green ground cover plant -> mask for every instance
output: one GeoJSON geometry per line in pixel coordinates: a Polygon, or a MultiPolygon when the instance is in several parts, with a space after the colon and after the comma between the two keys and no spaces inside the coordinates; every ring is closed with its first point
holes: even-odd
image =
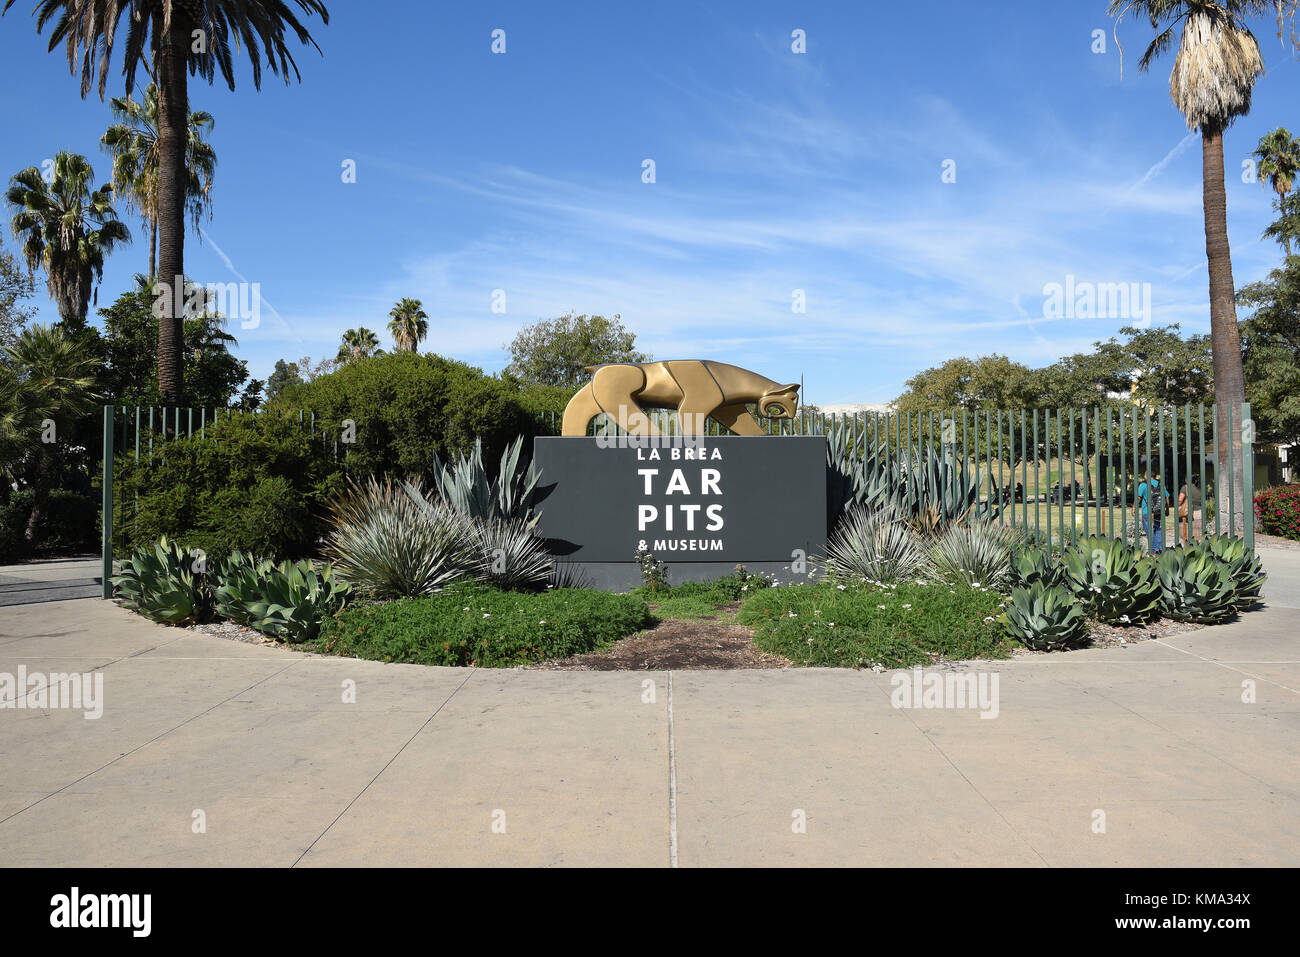
{"type": "Polygon", "coordinates": [[[456,584],[432,595],[377,604],[352,606],[327,622],[312,649],[323,653],[386,661],[451,666],[509,667],[599,650],[652,624],[646,605],[639,597],[592,590],[554,589],[533,593],[504,591],[486,584],[456,584]]]}
{"type": "Polygon", "coordinates": [[[906,582],[891,586],[868,583],[823,581],[815,584],[787,586],[761,590],[745,598],[737,620],[753,629],[755,645],[764,651],[779,654],[800,665],[838,667],[908,667],[932,662],[934,654],[951,659],[1006,657],[1009,648],[995,619],[1001,610],[1001,597],[989,589],[928,583],[906,582]]]}

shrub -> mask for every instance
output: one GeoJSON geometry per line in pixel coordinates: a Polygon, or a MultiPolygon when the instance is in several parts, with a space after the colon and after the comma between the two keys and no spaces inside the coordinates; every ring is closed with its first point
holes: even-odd
{"type": "Polygon", "coordinates": [[[1267,534],[1293,539],[1300,539],[1300,485],[1290,484],[1262,490],[1254,496],[1254,505],[1260,531],[1267,534]]]}
{"type": "Polygon", "coordinates": [[[926,555],[920,538],[898,510],[890,508],[869,509],[862,506],[853,506],[845,515],[827,545],[826,573],[829,578],[842,582],[853,580],[896,582],[915,576],[926,564],[926,555]]]}
{"type": "Polygon", "coordinates": [[[974,522],[970,524],[954,524],[941,532],[931,548],[930,557],[936,574],[940,580],[949,584],[978,585],[985,588],[1002,588],[1008,579],[1010,566],[1010,550],[1020,539],[1020,533],[1012,528],[984,522],[974,522]]]}
{"type": "Polygon", "coordinates": [[[1057,585],[1064,584],[1064,570],[1049,547],[1037,544],[1024,544],[1012,549],[1009,556],[1007,584],[1011,587],[1027,587],[1040,582],[1047,585],[1057,585]]]}
{"type": "Polygon", "coordinates": [[[334,461],[296,418],[269,413],[240,414],[208,424],[205,435],[156,442],[151,464],[144,456],[136,463],[133,454],[118,456],[119,479],[115,483],[115,541],[118,547],[147,547],[162,536],[213,555],[240,550],[282,558],[305,557],[316,550],[322,531],[322,521],[330,496],[343,483],[334,461]]]}
{"type": "Polygon", "coordinates": [[[299,408],[315,410],[317,429],[336,435],[346,419],[355,424],[355,441],[339,448],[342,463],[351,475],[423,476],[429,467],[431,450],[445,457],[470,453],[477,437],[482,439],[483,454],[491,460],[501,455],[507,444],[519,434],[532,435],[534,422],[521,403],[516,386],[509,382],[483,374],[480,369],[439,356],[401,351],[352,361],[308,383],[290,385],[270,405],[296,413],[299,408]]]}
{"type": "Polygon", "coordinates": [[[0,507],[0,562],[20,560],[34,552],[49,555],[74,554],[96,551],[100,543],[100,498],[71,490],[55,488],[49,491],[43,520],[36,531],[37,537],[35,543],[28,543],[25,538],[26,527],[33,507],[34,493],[29,487],[12,493],[8,503],[0,507]]]}
{"type": "Polygon", "coordinates": [[[888,587],[869,583],[823,581],[815,584],[776,587],[748,594],[741,607],[737,620],[753,628],[755,645],[765,651],[782,655],[803,666],[868,667],[877,664],[892,668],[932,663],[936,654],[952,659],[1005,656],[1008,652],[994,621],[999,608],[999,596],[985,589],[907,582],[888,587]]]}
{"type": "Polygon", "coordinates": [[[1082,539],[1064,554],[1065,583],[1094,619],[1113,624],[1143,623],[1159,615],[1161,591],[1154,565],[1126,543],[1119,540],[1094,536],[1082,539]]]}
{"type": "Polygon", "coordinates": [[[1030,649],[1047,651],[1069,648],[1081,643],[1087,638],[1087,623],[1084,613],[1066,587],[1047,585],[1040,582],[1027,587],[1017,587],[1012,589],[1000,620],[1007,635],[1030,649]]]}
{"type": "Polygon", "coordinates": [[[111,578],[123,605],[153,620],[170,625],[201,624],[212,619],[215,603],[212,572],[218,570],[207,564],[205,557],[164,537],[152,546],[136,549],[130,557],[122,561],[119,574],[111,578]]]}
{"type": "Polygon", "coordinates": [[[461,583],[426,597],[349,608],[327,622],[314,649],[326,653],[380,660],[435,665],[474,665],[482,667],[509,667],[596,650],[651,624],[645,604],[634,596],[587,590],[554,589],[535,593],[508,592],[483,584],[461,583]]]}
{"type": "Polygon", "coordinates": [[[527,523],[520,519],[481,519],[471,521],[471,534],[476,560],[472,573],[474,577],[506,589],[527,589],[543,587],[550,579],[554,560],[547,553],[545,543],[532,534],[527,523]]]}
{"type": "Polygon", "coordinates": [[[381,599],[418,596],[428,593],[473,573],[479,560],[473,551],[472,523],[444,503],[427,501],[418,486],[413,486],[414,495],[393,481],[371,479],[367,483],[350,487],[336,500],[331,513],[332,526],[325,550],[339,576],[372,597],[381,599]]]}
{"type": "Polygon", "coordinates": [[[1154,557],[1161,590],[1161,605],[1165,614],[1172,618],[1193,622],[1214,623],[1229,619],[1236,613],[1237,587],[1227,566],[1211,552],[1191,545],[1165,548],[1154,557]]]}
{"type": "Polygon", "coordinates": [[[350,586],[336,580],[328,563],[319,569],[306,561],[275,564],[269,561],[255,561],[239,552],[221,565],[215,597],[216,612],[222,616],[250,627],[268,636],[292,642],[300,642],[316,638],[324,620],[342,608],[350,592],[350,586]]]}

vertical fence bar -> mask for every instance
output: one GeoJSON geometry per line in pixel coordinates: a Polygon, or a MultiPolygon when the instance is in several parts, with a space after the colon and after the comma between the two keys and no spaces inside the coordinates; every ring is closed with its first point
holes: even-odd
{"type": "MultiPolygon", "coordinates": [[[[997,487],[999,524],[1006,524],[1006,517],[1003,512],[1002,505],[1003,493],[1002,489],[1003,481],[1002,440],[1003,436],[1002,423],[1002,410],[998,409],[996,415],[997,436],[996,441],[997,453],[997,487]]],[[[1011,518],[1014,525],[1014,511],[1011,518]]]]}
{"type": "Polygon", "coordinates": [[[112,597],[113,550],[112,545],[113,511],[114,420],[114,407],[106,404],[103,408],[102,509],[102,534],[101,538],[102,550],[102,598],[107,599],[112,597]]]}
{"type": "MultiPolygon", "coordinates": [[[[1184,444],[1185,466],[1185,479],[1188,490],[1188,520],[1185,539],[1189,542],[1193,539],[1195,516],[1192,491],[1193,486],[1191,413],[1190,403],[1184,406],[1184,444]]],[[[1201,497],[1203,504],[1203,493],[1201,497]]]]}
{"type": "Polygon", "coordinates": [[[1021,498],[1021,515],[1023,527],[1027,537],[1029,532],[1028,515],[1028,487],[1029,489],[1027,446],[1027,411],[1022,408],[1020,433],[1021,457],[1020,456],[1021,472],[1020,492],[1021,498]]]}
{"type": "MultiPolygon", "coordinates": [[[[1040,537],[1041,520],[1039,500],[1039,458],[1038,435],[1038,410],[1036,407],[1033,411],[1033,420],[1032,425],[1033,431],[1032,442],[1034,477],[1034,532],[1036,540],[1040,537]]],[[[1048,544],[1050,550],[1050,538],[1048,544]]]]}
{"type": "Polygon", "coordinates": [[[1228,532],[1230,537],[1235,537],[1236,533],[1235,520],[1236,489],[1235,474],[1235,466],[1233,448],[1234,443],[1233,410],[1232,404],[1230,403],[1225,406],[1227,434],[1225,443],[1227,458],[1226,476],[1228,481],[1228,532]]]}
{"type": "MultiPolygon", "coordinates": [[[[1168,477],[1164,470],[1166,461],[1164,427],[1165,411],[1162,405],[1157,414],[1158,455],[1159,453],[1158,477],[1160,494],[1167,496],[1168,492],[1168,477]]],[[[1168,509],[1166,508],[1162,516],[1162,525],[1160,535],[1160,543],[1162,548],[1165,540],[1165,524],[1168,518],[1168,509]]]]}
{"type": "MultiPolygon", "coordinates": [[[[1176,547],[1180,541],[1180,534],[1179,525],[1181,524],[1179,512],[1178,499],[1182,494],[1182,487],[1179,481],[1180,465],[1179,458],[1177,408],[1171,414],[1171,432],[1172,460],[1174,479],[1174,528],[1173,543],[1176,547]]],[[[1188,510],[1188,519],[1190,523],[1190,484],[1186,496],[1186,502],[1188,510]]]]}
{"type": "Polygon", "coordinates": [[[1220,499],[1221,489],[1222,460],[1218,453],[1218,441],[1220,428],[1217,402],[1211,405],[1211,427],[1212,435],[1210,445],[1214,463],[1214,488],[1215,508],[1214,533],[1217,537],[1221,533],[1221,514],[1223,510],[1220,499]]]}
{"type": "Polygon", "coordinates": [[[1122,406],[1119,412],[1119,438],[1120,460],[1120,474],[1119,481],[1122,485],[1120,506],[1122,533],[1122,538],[1127,544],[1128,538],[1127,532],[1128,500],[1128,473],[1126,457],[1128,444],[1124,434],[1125,430],[1126,410],[1122,406]]]}
{"type": "Polygon", "coordinates": [[[1075,452],[1075,417],[1073,407],[1068,410],[1069,422],[1069,445],[1071,484],[1070,493],[1071,508],[1070,512],[1071,518],[1071,541],[1077,541],[1077,476],[1075,452]]]}
{"type": "MultiPolygon", "coordinates": [[[[1106,412],[1106,481],[1098,485],[1104,485],[1106,493],[1106,505],[1107,513],[1106,533],[1114,538],[1114,501],[1116,484],[1115,480],[1112,411],[1108,406],[1106,412]]],[[[1098,518],[1100,523],[1101,513],[1100,490],[1098,504],[1098,518]]]]}
{"type": "Polygon", "coordinates": [[[1254,528],[1255,512],[1253,499],[1254,479],[1253,440],[1254,427],[1251,417],[1251,403],[1242,403],[1241,414],[1243,485],[1242,490],[1243,518],[1243,536],[1246,549],[1253,552],[1254,548],[1254,528]]]}

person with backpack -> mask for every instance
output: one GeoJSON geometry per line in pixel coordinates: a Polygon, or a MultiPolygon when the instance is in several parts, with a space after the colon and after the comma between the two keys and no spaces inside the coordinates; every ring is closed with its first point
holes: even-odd
{"type": "Polygon", "coordinates": [[[1158,478],[1152,478],[1149,469],[1144,474],[1144,480],[1138,485],[1134,510],[1135,525],[1138,524],[1140,510],[1141,525],[1149,544],[1149,552],[1153,554],[1163,550],[1164,544],[1163,519],[1171,497],[1158,478]]]}

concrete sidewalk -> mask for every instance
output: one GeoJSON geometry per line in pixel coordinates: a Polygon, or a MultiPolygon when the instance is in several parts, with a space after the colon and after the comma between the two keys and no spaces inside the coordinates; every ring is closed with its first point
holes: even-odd
{"type": "Polygon", "coordinates": [[[98,557],[78,557],[72,558],[40,560],[25,563],[0,566],[0,607],[84,598],[99,598],[102,593],[102,560],[98,557]]]}
{"type": "Polygon", "coordinates": [[[960,671],[999,674],[999,714],[991,720],[965,709],[894,709],[890,674],[818,669],[736,672],[604,673],[447,669],[309,656],[156,626],[103,601],[84,599],[0,610],[0,672],[103,672],[104,712],[97,721],[71,710],[0,710],[0,861],[8,865],[669,865],[821,865],[1300,865],[1300,643],[1297,612],[1274,605],[1232,623],[1162,641],[993,663],[967,662],[960,671]],[[355,681],[355,704],[343,699],[355,681]]]}

